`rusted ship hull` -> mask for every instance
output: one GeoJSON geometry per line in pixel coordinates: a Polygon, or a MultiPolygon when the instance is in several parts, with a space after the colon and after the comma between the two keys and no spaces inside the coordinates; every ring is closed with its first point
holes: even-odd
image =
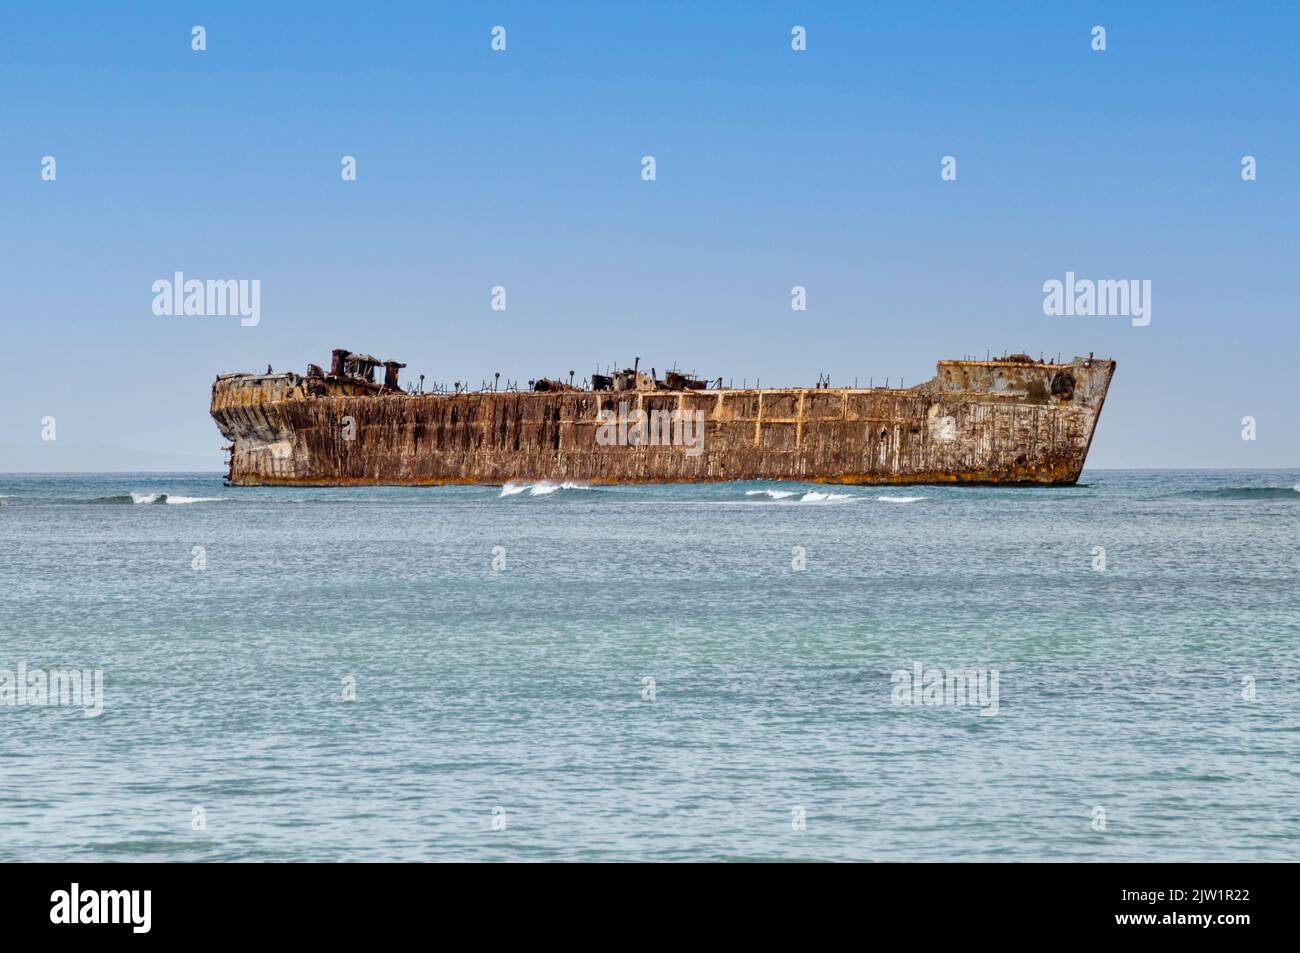
{"type": "Polygon", "coordinates": [[[491,484],[542,480],[623,483],[783,480],[854,484],[964,483],[1007,484],[1073,484],[1081,472],[1115,366],[1113,361],[1088,357],[1064,364],[1017,361],[941,361],[934,379],[909,389],[855,388],[667,390],[642,374],[637,389],[414,394],[337,374],[222,375],[213,385],[211,413],[230,446],[228,482],[234,485],[394,485],[491,484]],[[698,422],[698,433],[669,432],[673,421],[698,422]]]}

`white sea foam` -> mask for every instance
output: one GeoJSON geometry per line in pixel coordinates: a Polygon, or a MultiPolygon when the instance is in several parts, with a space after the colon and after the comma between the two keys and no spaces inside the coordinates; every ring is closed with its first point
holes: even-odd
{"type": "Polygon", "coordinates": [[[920,501],[925,499],[925,497],[919,496],[895,496],[883,495],[875,498],[879,501],[893,503],[911,503],[920,501]]]}
{"type": "Polygon", "coordinates": [[[220,501],[225,498],[206,498],[190,497],[160,493],[151,494],[131,493],[132,501],[137,504],[150,504],[161,503],[175,505],[220,501]]]}
{"type": "Polygon", "coordinates": [[[849,494],[840,494],[828,492],[810,491],[803,495],[800,500],[801,503],[832,503],[845,501],[853,499],[853,495],[849,494]]]}
{"type": "Polygon", "coordinates": [[[758,490],[749,490],[745,491],[747,496],[765,495],[774,500],[788,498],[794,495],[795,491],[789,491],[769,489],[760,489],[758,490]]]}
{"type": "Polygon", "coordinates": [[[543,481],[535,484],[519,483],[509,483],[503,486],[499,496],[503,497],[517,495],[527,491],[530,496],[548,495],[560,490],[591,489],[590,485],[568,481],[557,483],[550,481],[543,481]]]}

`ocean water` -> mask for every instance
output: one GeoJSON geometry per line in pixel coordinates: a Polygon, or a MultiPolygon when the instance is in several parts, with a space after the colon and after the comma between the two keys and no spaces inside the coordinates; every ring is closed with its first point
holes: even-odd
{"type": "Polygon", "coordinates": [[[1077,488],[863,488],[741,483],[706,486],[365,489],[224,488],[219,475],[0,476],[0,660],[14,704],[0,704],[0,860],[996,860],[1300,860],[1300,471],[1089,471],[1077,488]],[[102,671],[103,710],[17,698],[17,669],[102,671]],[[909,694],[917,670],[978,672],[972,696],[909,694]]]}

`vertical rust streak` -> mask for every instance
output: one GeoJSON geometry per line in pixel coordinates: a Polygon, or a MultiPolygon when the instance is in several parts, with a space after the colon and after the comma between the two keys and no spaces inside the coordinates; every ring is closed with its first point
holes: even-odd
{"type": "Polygon", "coordinates": [[[796,438],[795,443],[796,449],[800,449],[802,444],[803,419],[806,391],[800,390],[798,399],[796,425],[796,438]]]}

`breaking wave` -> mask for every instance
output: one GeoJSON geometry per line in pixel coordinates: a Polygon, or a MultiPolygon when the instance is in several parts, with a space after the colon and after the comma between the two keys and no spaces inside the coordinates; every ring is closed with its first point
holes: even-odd
{"type": "Polygon", "coordinates": [[[926,498],[922,496],[897,496],[883,495],[876,497],[876,500],[884,502],[895,503],[911,503],[921,501],[926,498]]]}
{"type": "Polygon", "coordinates": [[[812,491],[808,491],[801,497],[799,502],[804,503],[833,503],[846,501],[854,498],[853,494],[843,494],[828,492],[812,491]]]}
{"type": "Polygon", "coordinates": [[[519,483],[509,483],[504,485],[499,496],[503,497],[519,495],[527,491],[530,496],[548,495],[561,490],[590,489],[591,485],[567,481],[560,483],[556,483],[549,481],[543,481],[535,484],[519,483]]]}
{"type": "Polygon", "coordinates": [[[778,501],[794,503],[839,503],[864,498],[854,494],[815,490],[789,490],[768,488],[744,490],[745,497],[759,497],[758,503],[764,500],[778,501]]]}
{"type": "Polygon", "coordinates": [[[131,493],[98,498],[88,502],[99,504],[165,504],[176,505],[220,501],[225,498],[214,498],[192,497],[163,493],[150,494],[136,493],[131,493]]]}

